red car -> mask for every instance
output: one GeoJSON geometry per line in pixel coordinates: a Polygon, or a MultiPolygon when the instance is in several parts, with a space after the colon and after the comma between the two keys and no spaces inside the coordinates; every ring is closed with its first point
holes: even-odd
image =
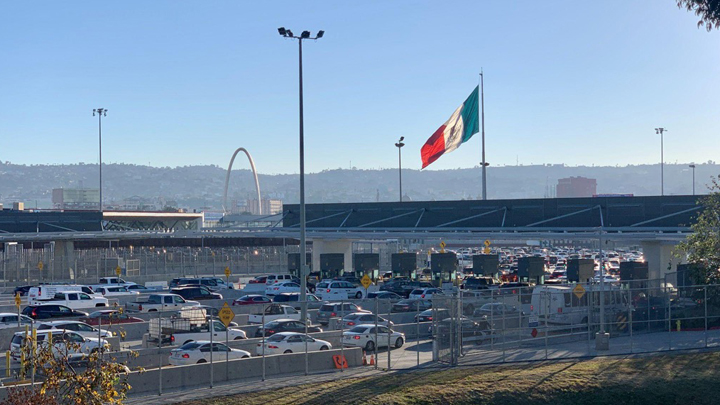
{"type": "Polygon", "coordinates": [[[144,320],[139,318],[130,316],[126,313],[121,313],[117,310],[101,310],[90,313],[87,317],[77,319],[90,325],[99,325],[101,320],[102,325],[128,323],[133,323],[144,322],[144,320]]]}
{"type": "Polygon", "coordinates": [[[250,295],[246,295],[241,297],[234,300],[232,304],[233,306],[238,305],[249,305],[272,303],[272,300],[264,295],[252,294],[250,295]]]}
{"type": "Polygon", "coordinates": [[[249,284],[265,284],[267,280],[267,276],[258,276],[254,278],[248,281],[249,284]]]}

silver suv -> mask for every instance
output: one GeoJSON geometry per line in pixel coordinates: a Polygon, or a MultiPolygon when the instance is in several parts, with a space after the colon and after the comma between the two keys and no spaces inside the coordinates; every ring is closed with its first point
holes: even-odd
{"type": "Polygon", "coordinates": [[[323,304],[318,311],[317,316],[317,322],[323,325],[328,325],[331,318],[335,317],[339,318],[343,318],[347,315],[355,313],[371,313],[370,311],[364,310],[355,304],[351,303],[341,303],[338,302],[332,303],[323,304]]]}

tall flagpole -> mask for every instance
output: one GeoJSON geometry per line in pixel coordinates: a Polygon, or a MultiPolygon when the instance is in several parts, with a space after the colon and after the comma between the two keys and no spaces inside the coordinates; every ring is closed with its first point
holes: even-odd
{"type": "Polygon", "coordinates": [[[485,140],[484,117],[484,78],[483,73],[481,68],[480,78],[481,94],[481,114],[482,136],[482,163],[481,161],[482,169],[482,199],[487,201],[486,173],[486,168],[488,165],[485,159],[485,140]]]}

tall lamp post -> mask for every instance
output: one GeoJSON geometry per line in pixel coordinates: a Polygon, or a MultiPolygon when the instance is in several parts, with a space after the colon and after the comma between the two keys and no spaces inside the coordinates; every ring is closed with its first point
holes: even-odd
{"type": "Polygon", "coordinates": [[[402,202],[403,198],[402,189],[402,167],[401,152],[401,148],[406,145],[403,143],[404,137],[400,137],[399,141],[394,145],[398,148],[399,158],[399,189],[400,197],[399,201],[402,202]]]}
{"type": "Polygon", "coordinates": [[[659,134],[661,138],[661,192],[661,196],[664,196],[664,138],[663,134],[668,130],[666,129],[661,127],[659,128],[655,128],[656,132],[656,134],[659,134]]]}
{"type": "Polygon", "coordinates": [[[107,109],[103,108],[93,109],[93,116],[98,116],[98,120],[99,128],[98,126],[99,136],[99,211],[102,212],[103,210],[103,204],[102,181],[102,117],[107,115],[107,109]]]}
{"type": "MultiPolygon", "coordinates": [[[[303,94],[303,78],[302,55],[302,40],[307,39],[316,40],[323,37],[325,31],[319,30],[315,37],[311,37],[310,31],[304,31],[298,36],[293,35],[292,31],[280,26],[277,31],[281,36],[298,40],[299,48],[299,144],[300,166],[300,278],[300,302],[306,302],[307,275],[306,243],[305,193],[304,180],[304,139],[303,94]]],[[[307,307],[306,303],[301,306],[301,321],[307,322],[307,307]]]]}
{"type": "Polygon", "coordinates": [[[692,194],[694,197],[695,193],[695,171],[696,165],[694,164],[690,164],[689,166],[692,170],[692,194]]]}

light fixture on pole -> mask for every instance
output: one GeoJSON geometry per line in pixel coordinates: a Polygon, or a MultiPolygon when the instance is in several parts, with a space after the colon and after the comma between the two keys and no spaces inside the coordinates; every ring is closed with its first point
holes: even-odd
{"type": "Polygon", "coordinates": [[[398,149],[399,157],[399,188],[400,200],[398,201],[402,202],[403,198],[402,189],[402,167],[401,152],[401,148],[406,145],[403,143],[404,137],[405,136],[401,136],[399,140],[395,145],[398,149]]]}
{"type": "Polygon", "coordinates": [[[695,193],[695,171],[696,165],[694,164],[690,164],[689,166],[692,170],[692,194],[694,197],[695,193]]]}
{"type": "Polygon", "coordinates": [[[293,35],[292,31],[281,27],[277,29],[280,36],[287,38],[297,39],[299,46],[299,144],[300,166],[300,269],[300,301],[306,303],[301,306],[301,320],[307,323],[307,315],[306,292],[307,282],[306,235],[305,198],[304,175],[304,123],[303,100],[303,75],[302,52],[302,43],[303,39],[309,39],[316,40],[324,36],[324,31],[318,31],[315,37],[312,37],[309,31],[303,31],[300,36],[293,35]]]}
{"type": "Polygon", "coordinates": [[[99,121],[98,123],[99,125],[98,129],[99,133],[99,211],[102,212],[103,211],[102,174],[102,117],[107,115],[107,109],[103,108],[93,109],[93,116],[98,116],[99,121]]]}
{"type": "Polygon", "coordinates": [[[656,132],[656,134],[659,134],[661,138],[661,163],[660,161],[661,169],[661,196],[664,196],[664,141],[664,135],[663,137],[664,132],[667,132],[667,129],[661,127],[659,128],[655,128],[656,132]]]}

